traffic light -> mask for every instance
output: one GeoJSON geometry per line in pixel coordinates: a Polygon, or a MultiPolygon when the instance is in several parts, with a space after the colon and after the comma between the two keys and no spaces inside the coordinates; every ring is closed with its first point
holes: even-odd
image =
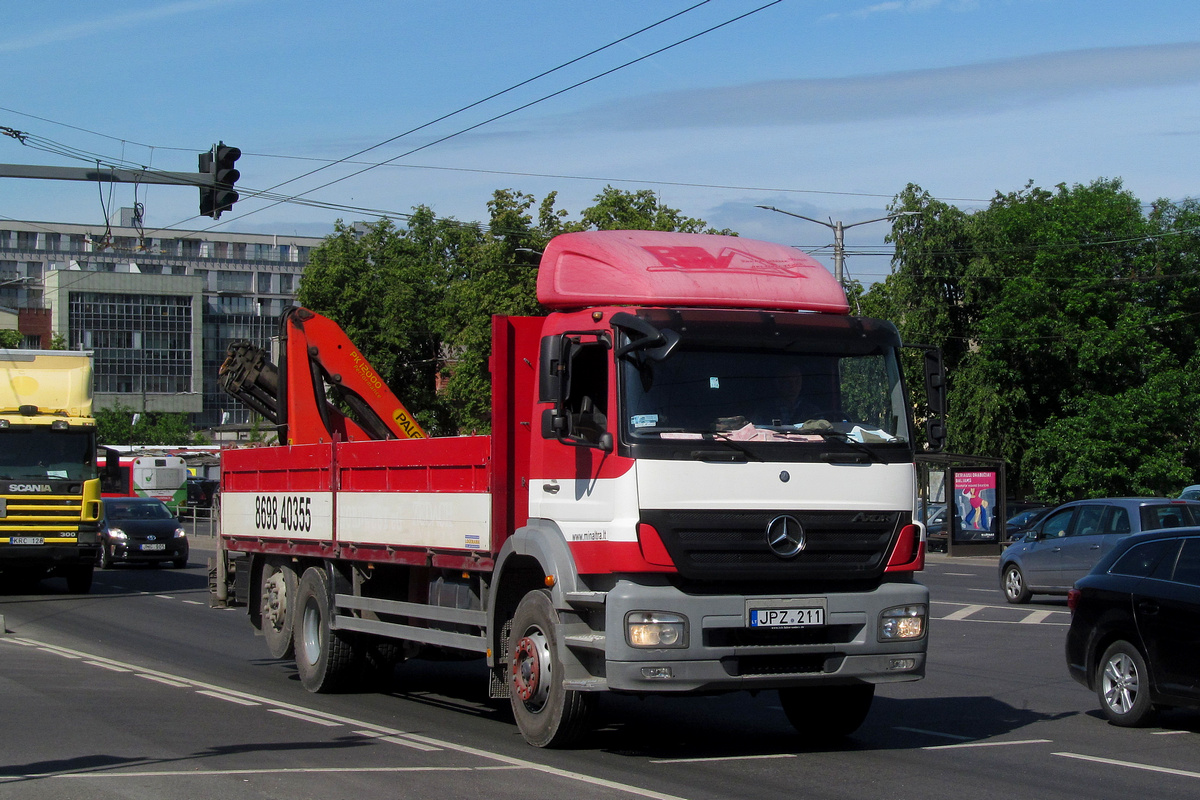
{"type": "Polygon", "coordinates": [[[199,154],[198,167],[200,172],[211,176],[213,186],[200,186],[200,214],[218,219],[222,212],[230,210],[239,197],[238,193],[234,190],[234,185],[240,177],[240,173],[234,166],[242,153],[238,148],[227,146],[220,142],[209,152],[199,154]]]}

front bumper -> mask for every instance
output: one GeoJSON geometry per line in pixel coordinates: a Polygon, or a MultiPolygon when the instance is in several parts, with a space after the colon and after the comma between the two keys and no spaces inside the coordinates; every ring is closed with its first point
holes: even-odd
{"type": "Polygon", "coordinates": [[[0,568],[7,562],[24,567],[39,565],[50,567],[64,566],[94,562],[99,552],[99,546],[94,543],[75,543],[32,545],[16,545],[6,544],[0,545],[0,568]]]}
{"type": "Polygon", "coordinates": [[[756,597],[687,594],[669,585],[647,585],[622,579],[605,597],[605,688],[640,693],[728,691],[777,688],[815,684],[886,683],[917,680],[924,676],[928,634],[928,589],[917,583],[886,583],[869,592],[775,595],[756,597]],[[803,598],[823,599],[826,609],[826,625],[810,628],[764,629],[748,628],[746,620],[747,600],[791,601],[803,598]],[[685,615],[689,628],[687,647],[646,649],[630,647],[625,638],[625,617],[629,611],[654,611],[685,615]],[[885,609],[923,604],[926,614],[924,635],[917,639],[878,641],[878,619],[885,609]]]}
{"type": "Polygon", "coordinates": [[[110,549],[112,554],[113,561],[118,562],[135,563],[156,562],[169,560],[186,559],[189,554],[189,547],[186,540],[179,540],[179,544],[174,541],[167,543],[166,550],[144,551],[140,549],[141,543],[135,542],[112,542],[110,549]]]}

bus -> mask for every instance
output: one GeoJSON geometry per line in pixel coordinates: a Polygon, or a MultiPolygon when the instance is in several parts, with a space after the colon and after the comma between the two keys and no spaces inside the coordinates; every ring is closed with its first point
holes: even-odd
{"type": "Polygon", "coordinates": [[[120,456],[120,476],[106,479],[102,483],[102,497],[129,497],[136,496],[156,498],[162,501],[177,515],[187,496],[186,481],[189,472],[183,457],[162,455],[146,455],[142,456],[120,456]]]}

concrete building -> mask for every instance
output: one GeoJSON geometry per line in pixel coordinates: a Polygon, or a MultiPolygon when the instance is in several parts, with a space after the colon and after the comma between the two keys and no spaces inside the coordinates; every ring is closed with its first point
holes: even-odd
{"type": "Polygon", "coordinates": [[[96,358],[96,407],[189,413],[197,427],[248,422],[248,410],[217,387],[217,373],[230,339],[245,338],[267,347],[283,308],[293,305],[310,251],[323,242],[320,238],[202,231],[142,230],[131,209],[121,209],[120,225],[86,225],[0,220],[0,328],[14,328],[22,334],[25,347],[48,347],[60,335],[69,349],[93,350],[96,358]]]}

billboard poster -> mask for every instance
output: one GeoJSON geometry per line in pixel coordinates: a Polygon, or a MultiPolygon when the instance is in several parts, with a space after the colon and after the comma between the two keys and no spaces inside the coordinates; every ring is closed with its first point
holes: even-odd
{"type": "Polygon", "coordinates": [[[954,475],[953,492],[955,513],[954,542],[996,542],[996,522],[997,504],[996,495],[998,482],[996,471],[956,471],[954,475]]]}

